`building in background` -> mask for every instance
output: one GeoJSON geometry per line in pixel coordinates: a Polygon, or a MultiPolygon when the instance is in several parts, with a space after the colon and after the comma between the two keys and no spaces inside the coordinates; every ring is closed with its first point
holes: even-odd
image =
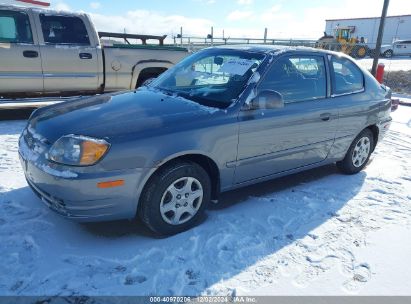
{"type": "Polygon", "coordinates": [[[0,0],[0,4],[10,4],[23,6],[34,7],[50,7],[50,1],[44,0],[4,0],[0,0]]]}
{"type": "MultiPolygon", "coordinates": [[[[334,35],[334,30],[339,27],[351,28],[352,37],[358,37],[358,39],[364,38],[364,42],[371,45],[376,43],[378,33],[380,17],[372,17],[370,18],[335,19],[330,19],[326,20],[326,30],[327,35],[334,35]]],[[[382,44],[391,44],[395,41],[400,40],[411,40],[411,15],[401,15],[399,16],[387,16],[385,23],[384,34],[382,44]]]]}

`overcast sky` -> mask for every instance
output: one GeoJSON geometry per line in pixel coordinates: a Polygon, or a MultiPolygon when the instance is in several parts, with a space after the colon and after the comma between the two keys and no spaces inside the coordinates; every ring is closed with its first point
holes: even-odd
{"type": "MultiPolygon", "coordinates": [[[[321,36],[325,28],[325,19],[357,17],[372,17],[381,15],[383,0],[240,0],[115,0],[97,0],[93,1],[81,0],[51,0],[53,8],[80,11],[90,13],[99,31],[115,31],[145,34],[166,34],[170,37],[178,33],[181,25],[185,35],[205,37],[209,32],[212,25],[214,29],[214,37],[221,37],[224,29],[225,37],[243,37],[263,38],[264,27],[268,27],[268,38],[309,38],[316,39],[321,36]]],[[[389,15],[411,14],[411,0],[390,0],[389,15]]]]}

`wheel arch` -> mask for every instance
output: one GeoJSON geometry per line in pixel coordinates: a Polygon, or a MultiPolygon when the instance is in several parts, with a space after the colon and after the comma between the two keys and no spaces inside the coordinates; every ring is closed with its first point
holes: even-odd
{"type": "Polygon", "coordinates": [[[191,162],[196,164],[203,168],[206,171],[210,178],[211,186],[211,199],[213,200],[218,199],[220,192],[220,171],[215,161],[210,157],[204,154],[198,153],[185,153],[187,154],[175,155],[170,157],[164,160],[157,165],[148,175],[145,179],[143,183],[140,187],[141,191],[139,191],[136,212],[138,212],[140,203],[141,195],[157,172],[163,168],[167,166],[176,162],[191,162]]]}
{"type": "Polygon", "coordinates": [[[151,73],[157,71],[158,75],[172,67],[174,65],[171,61],[165,60],[156,60],[152,59],[154,60],[143,60],[136,63],[132,68],[132,76],[130,85],[130,89],[138,88],[138,84],[142,82],[142,78],[140,77],[144,77],[144,73],[146,72],[150,72],[151,73]]]}
{"type": "Polygon", "coordinates": [[[372,125],[371,125],[364,129],[368,129],[372,132],[373,136],[373,143],[372,152],[374,151],[378,142],[379,134],[379,129],[376,124],[372,125]]]}

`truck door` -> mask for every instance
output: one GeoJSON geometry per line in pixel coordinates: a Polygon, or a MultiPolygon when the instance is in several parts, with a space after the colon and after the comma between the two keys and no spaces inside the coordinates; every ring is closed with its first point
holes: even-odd
{"type": "Polygon", "coordinates": [[[29,22],[31,18],[27,12],[16,10],[9,9],[5,10],[0,10],[0,94],[15,93],[20,93],[43,92],[43,79],[40,52],[38,42],[35,34],[35,27],[32,27],[33,22],[29,22]]]}
{"type": "Polygon", "coordinates": [[[46,92],[65,91],[63,92],[84,91],[96,91],[99,86],[99,74],[97,46],[91,40],[86,24],[85,19],[76,16],[39,14],[38,17],[40,31],[40,49],[42,57],[42,61],[44,78],[44,88],[46,92]]]}

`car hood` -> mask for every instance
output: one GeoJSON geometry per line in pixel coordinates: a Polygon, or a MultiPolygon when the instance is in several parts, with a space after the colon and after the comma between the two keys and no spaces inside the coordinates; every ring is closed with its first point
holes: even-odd
{"type": "Polygon", "coordinates": [[[180,126],[188,122],[192,123],[206,119],[218,112],[222,112],[215,108],[206,107],[184,98],[177,96],[170,96],[159,91],[150,90],[145,88],[133,92],[108,94],[78,99],[42,108],[34,112],[29,122],[31,128],[52,143],[62,136],[71,134],[91,136],[98,138],[113,138],[125,136],[130,133],[137,134],[144,131],[165,130],[171,126],[180,126]]]}

